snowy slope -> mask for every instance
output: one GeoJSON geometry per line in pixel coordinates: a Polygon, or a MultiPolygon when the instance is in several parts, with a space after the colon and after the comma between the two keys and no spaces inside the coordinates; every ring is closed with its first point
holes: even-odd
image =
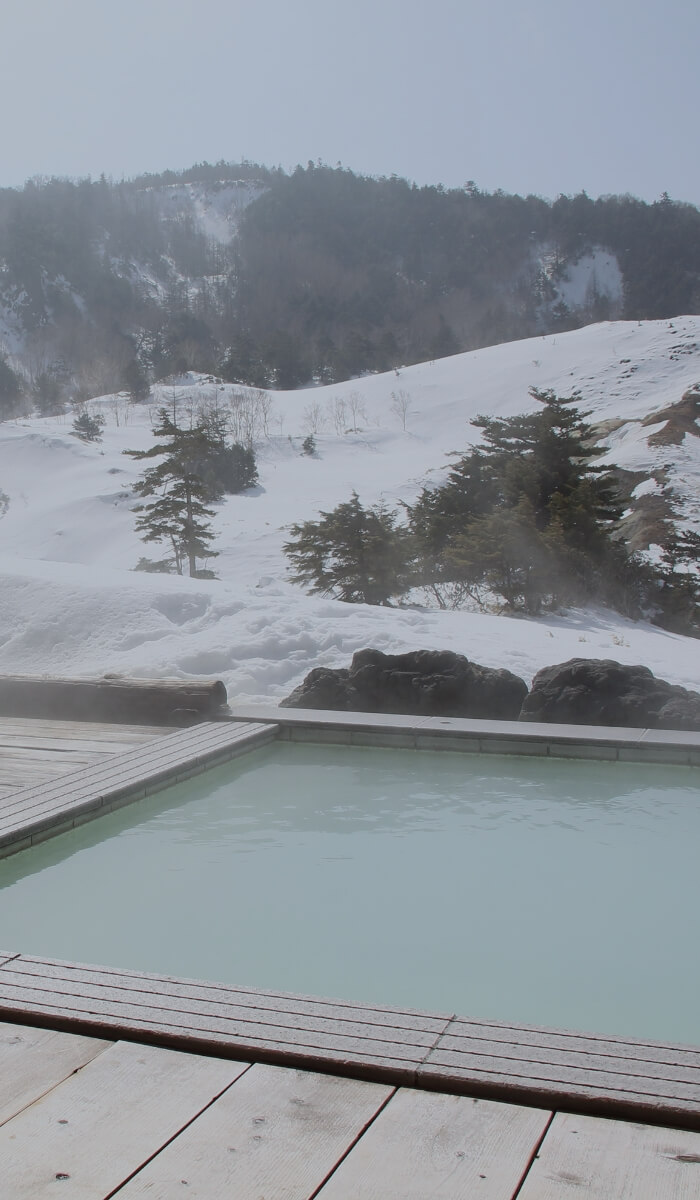
{"type": "MultiPolygon", "coordinates": [[[[642,428],[641,419],[679,401],[684,391],[700,380],[700,316],[667,322],[606,324],[487,349],[326,388],[274,394],[268,436],[257,445],[260,488],[217,505],[217,581],[137,574],[132,569],[140,556],[159,552],[142,544],[133,529],[131,485],[140,468],[121,451],[150,444],[153,406],[132,408],[112,397],[96,402],[107,422],[102,444],[84,445],[70,435],[71,418],[29,419],[0,425],[0,486],[11,499],[0,529],[0,672],[61,673],[77,676],[115,672],[150,677],[221,677],[233,703],[277,702],[314,666],[346,666],[354,650],[371,645],[392,653],[420,647],[453,649],[487,665],[509,667],[528,681],[539,667],[575,656],[612,657],[627,663],[645,662],[657,675],[689,687],[700,687],[700,643],[600,610],[585,610],[534,620],[414,608],[383,609],[309,596],[288,581],[282,548],[288,526],[348,499],[353,487],[364,502],[412,500],[422,485],[443,478],[450,450],[463,450],[480,435],[468,422],[476,413],[510,415],[534,406],[528,387],[553,388],[562,396],[578,389],[595,420],[622,421],[610,437],[612,459],[647,478],[664,465],[683,499],[688,523],[698,528],[700,485],[700,439],[687,433],[681,446],[649,447],[648,438],[661,424],[642,428]],[[316,459],[301,455],[301,439],[313,428],[318,448],[316,459]],[[399,391],[409,397],[405,431],[393,399],[399,391]]],[[[199,396],[225,404],[236,389],[199,379],[162,391],[154,399],[186,406],[199,396]]]]}

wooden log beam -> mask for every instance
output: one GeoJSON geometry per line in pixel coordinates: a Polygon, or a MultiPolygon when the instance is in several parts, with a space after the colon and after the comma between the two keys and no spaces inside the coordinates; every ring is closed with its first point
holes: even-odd
{"type": "Polygon", "coordinates": [[[109,675],[99,679],[83,680],[49,677],[0,676],[0,715],[69,720],[162,724],[189,724],[213,716],[227,701],[226,689],[222,681],[142,680],[109,675]]]}

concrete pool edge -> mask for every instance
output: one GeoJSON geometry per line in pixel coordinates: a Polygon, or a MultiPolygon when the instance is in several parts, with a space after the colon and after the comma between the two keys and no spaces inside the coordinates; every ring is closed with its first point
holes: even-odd
{"type": "Polygon", "coordinates": [[[201,1053],[480,1098],[687,1129],[700,1129],[700,1048],[544,1028],[272,992],[66,962],[22,954],[0,953],[0,1020],[101,1037],[111,1037],[201,1053]]]}
{"type": "Polygon", "coordinates": [[[279,726],[278,739],[323,744],[376,746],[399,748],[527,755],[675,765],[700,766],[700,731],[688,731],[489,720],[307,709],[289,709],[270,706],[251,705],[232,708],[216,717],[217,721],[270,723],[279,726]]]}

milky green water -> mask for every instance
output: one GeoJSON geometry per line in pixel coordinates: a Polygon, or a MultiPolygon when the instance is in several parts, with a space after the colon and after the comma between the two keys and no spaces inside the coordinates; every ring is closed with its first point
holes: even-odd
{"type": "Polygon", "coordinates": [[[181,976],[539,1024],[700,1043],[700,870],[700,797],[693,769],[513,757],[277,744],[0,862],[0,948],[181,976]]]}

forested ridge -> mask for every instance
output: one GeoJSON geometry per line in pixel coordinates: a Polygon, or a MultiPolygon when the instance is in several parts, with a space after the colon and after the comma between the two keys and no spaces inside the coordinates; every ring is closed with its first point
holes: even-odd
{"type": "Polygon", "coordinates": [[[290,173],[253,164],[203,163],[185,171],[143,176],[130,181],[38,179],[19,189],[0,189],[0,416],[34,407],[43,411],[123,388],[137,398],[156,380],[191,369],[259,387],[293,388],[314,381],[328,383],[492,344],[613,318],[656,319],[700,311],[700,210],[665,196],[650,204],[630,196],[542,198],[485,192],[469,181],[463,188],[419,187],[401,178],[366,178],[343,168],[310,163],[290,173]]]}

